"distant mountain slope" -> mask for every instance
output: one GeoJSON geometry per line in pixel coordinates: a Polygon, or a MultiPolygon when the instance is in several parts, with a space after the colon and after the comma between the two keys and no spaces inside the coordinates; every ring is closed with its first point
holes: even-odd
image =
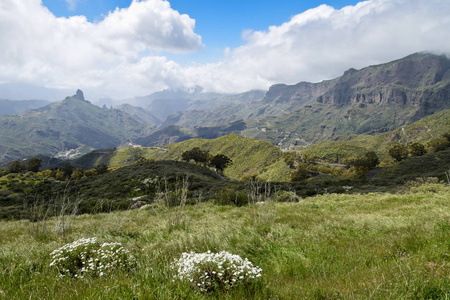
{"type": "Polygon", "coordinates": [[[130,163],[139,157],[144,157],[148,159],[165,160],[179,160],[182,153],[195,147],[199,147],[204,150],[208,150],[212,155],[221,154],[229,156],[233,161],[233,165],[229,167],[225,170],[225,174],[231,178],[238,179],[246,175],[256,174],[263,178],[274,181],[287,181],[290,177],[290,171],[283,159],[283,154],[281,150],[267,141],[256,140],[242,137],[235,134],[231,134],[215,139],[208,140],[196,138],[177,143],[171,144],[164,147],[140,148],[130,148],[114,151],[95,151],[75,160],[71,162],[74,166],[78,166],[84,168],[92,168],[96,165],[102,163],[112,166],[122,166],[130,163]]]}
{"type": "Polygon", "coordinates": [[[133,141],[140,145],[148,147],[153,146],[162,146],[195,138],[213,139],[232,133],[239,133],[245,130],[246,126],[245,122],[241,120],[224,125],[211,127],[203,127],[189,128],[172,125],[156,131],[145,137],[136,139],[133,141]]]}
{"type": "Polygon", "coordinates": [[[0,115],[12,114],[14,115],[19,114],[25,111],[30,109],[34,109],[47,105],[51,103],[50,101],[40,100],[8,100],[0,99],[0,115]]]}
{"type": "MultiPolygon", "coordinates": [[[[279,84],[272,86],[262,100],[259,93],[244,93],[248,101],[234,101],[224,96],[218,96],[207,101],[185,100],[184,105],[190,107],[168,116],[161,126],[162,128],[174,125],[195,129],[199,127],[217,127],[239,120],[244,120],[245,128],[240,134],[254,138],[267,140],[284,148],[296,143],[308,144],[352,134],[373,134],[391,131],[443,110],[450,109],[450,60],[445,56],[426,53],[415,53],[404,58],[387,63],[364,68],[360,70],[350,69],[340,77],[316,83],[301,82],[294,85],[279,84]]],[[[166,141],[172,140],[168,135],[166,141]]]]}
{"type": "Polygon", "coordinates": [[[373,135],[356,135],[337,137],[335,140],[319,142],[306,148],[302,153],[309,157],[316,159],[325,159],[337,162],[344,162],[350,156],[357,154],[362,154],[368,151],[376,151],[379,157],[383,158],[388,157],[386,147],[393,142],[400,142],[404,143],[411,142],[420,142],[424,143],[433,138],[440,137],[445,133],[450,133],[450,110],[446,110],[422,119],[409,125],[400,128],[396,130],[381,134],[373,135]]]}
{"type": "Polygon", "coordinates": [[[395,104],[401,106],[413,106],[425,110],[425,115],[433,112],[433,107],[423,104],[431,100],[439,105],[447,99],[450,81],[450,60],[445,56],[441,56],[425,53],[416,53],[401,59],[384,64],[374,66],[370,66],[360,70],[350,69],[341,76],[335,79],[316,83],[301,82],[293,86],[277,85],[271,87],[262,102],[276,106],[282,103],[285,108],[294,109],[309,103],[316,103],[331,104],[337,106],[343,106],[365,104],[375,104],[380,105],[395,104]],[[431,93],[443,90],[436,95],[431,93]]]}
{"type": "Polygon", "coordinates": [[[254,110],[257,110],[260,105],[260,101],[265,96],[265,91],[259,90],[254,90],[243,93],[234,95],[210,95],[209,99],[203,95],[204,100],[198,96],[198,98],[194,98],[190,104],[188,109],[177,112],[169,116],[161,126],[162,127],[173,125],[175,125],[192,128],[201,126],[204,127],[218,126],[244,119],[251,118],[254,110]]]}
{"type": "Polygon", "coordinates": [[[273,131],[294,133],[298,135],[288,137],[283,146],[287,146],[293,138],[302,139],[310,143],[332,139],[338,136],[357,134],[372,134],[390,131],[418,120],[424,117],[446,109],[450,109],[450,61],[447,57],[423,53],[417,53],[399,60],[380,65],[368,67],[358,71],[351,68],[339,78],[319,83],[300,83],[294,86],[278,85],[271,87],[262,102],[267,104],[266,109],[259,111],[259,115],[275,114],[273,109],[281,109],[292,112],[282,115],[262,118],[258,122],[253,121],[247,125],[247,130],[243,132],[246,136],[262,138],[278,143],[279,135],[274,135],[273,131]],[[267,128],[266,132],[257,131],[256,128],[267,128]]]}
{"type": "Polygon", "coordinates": [[[252,107],[252,103],[260,101],[265,96],[265,91],[259,90],[253,90],[238,94],[203,93],[201,88],[191,90],[168,90],[157,92],[147,96],[134,98],[130,100],[132,104],[142,107],[150,112],[158,118],[166,121],[159,127],[163,128],[171,125],[175,125],[184,127],[207,126],[214,126],[223,125],[240,119],[244,119],[252,113],[247,110],[243,113],[242,108],[252,107]]]}
{"type": "Polygon", "coordinates": [[[160,125],[162,121],[149,111],[141,107],[134,106],[130,104],[122,104],[114,107],[114,108],[122,111],[125,112],[140,122],[143,123],[147,124],[151,126],[156,126],[160,125]]]}
{"type": "Polygon", "coordinates": [[[62,101],[34,110],[27,111],[19,116],[0,116],[0,160],[9,160],[38,154],[53,155],[60,151],[76,148],[85,145],[94,148],[104,148],[115,147],[136,137],[144,135],[150,131],[150,127],[137,121],[127,114],[121,111],[113,109],[103,109],[84,100],[83,92],[77,90],[77,94],[62,101]]]}

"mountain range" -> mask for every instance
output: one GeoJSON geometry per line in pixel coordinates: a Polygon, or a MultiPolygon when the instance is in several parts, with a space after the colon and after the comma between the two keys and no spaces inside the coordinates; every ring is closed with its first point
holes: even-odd
{"type": "Polygon", "coordinates": [[[34,109],[48,105],[51,102],[44,100],[13,100],[15,101],[10,100],[0,99],[0,115],[12,114],[13,115],[19,114],[24,112],[27,110],[34,109]]]}
{"type": "Polygon", "coordinates": [[[114,147],[151,132],[151,127],[138,121],[122,111],[115,109],[107,109],[96,106],[85,100],[82,92],[78,90],[76,94],[60,102],[55,103],[33,110],[29,110],[19,115],[8,115],[0,116],[0,160],[10,160],[39,154],[54,155],[58,152],[87,146],[93,149],[114,147]]]}
{"type": "Polygon", "coordinates": [[[316,83],[301,82],[294,85],[276,84],[266,92],[254,91],[231,95],[204,93],[200,89],[158,92],[148,96],[133,99],[132,104],[101,108],[85,100],[81,91],[65,100],[15,115],[0,116],[0,160],[4,161],[39,154],[54,155],[59,152],[82,147],[95,149],[116,147],[129,142],[145,146],[163,145],[194,138],[215,138],[232,133],[257,139],[264,139],[283,148],[291,148],[296,145],[307,145],[354,134],[372,135],[392,131],[428,116],[450,108],[450,61],[446,56],[427,53],[416,53],[395,61],[358,70],[350,69],[337,78],[316,83]]]}
{"type": "Polygon", "coordinates": [[[212,138],[233,132],[248,137],[267,140],[284,148],[296,145],[306,145],[353,134],[376,134],[391,131],[443,110],[450,109],[450,60],[445,56],[426,53],[416,53],[401,59],[381,65],[370,66],[360,70],[351,69],[345,72],[341,77],[316,83],[301,82],[294,85],[273,85],[261,100],[254,100],[242,103],[229,103],[209,109],[201,109],[182,111],[170,115],[162,125],[160,130],[145,138],[137,140],[145,145],[165,144],[169,141],[179,141],[195,137],[212,138]],[[224,130],[230,122],[239,123],[239,128],[232,131],[224,130]],[[168,125],[181,127],[165,127],[168,125]]]}

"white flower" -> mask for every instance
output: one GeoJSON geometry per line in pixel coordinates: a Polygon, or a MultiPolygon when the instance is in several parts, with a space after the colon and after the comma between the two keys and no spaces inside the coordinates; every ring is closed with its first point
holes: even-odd
{"type": "Polygon", "coordinates": [[[212,282],[215,282],[220,285],[234,285],[238,282],[245,282],[251,279],[255,279],[255,274],[260,276],[262,269],[258,267],[254,267],[252,263],[247,258],[243,259],[240,256],[231,254],[225,251],[214,253],[208,251],[204,253],[182,253],[181,257],[172,263],[172,268],[177,270],[176,278],[180,280],[186,280],[193,283],[203,291],[209,290],[202,287],[210,287],[214,288],[215,284],[212,282]],[[209,274],[218,275],[217,277],[210,277],[209,274]]]}

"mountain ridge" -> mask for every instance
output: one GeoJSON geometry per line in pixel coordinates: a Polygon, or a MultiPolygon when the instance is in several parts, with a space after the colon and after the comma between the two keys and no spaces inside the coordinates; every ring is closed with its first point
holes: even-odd
{"type": "Polygon", "coordinates": [[[440,111],[450,109],[450,60],[444,55],[437,55],[423,52],[412,54],[403,58],[382,64],[370,66],[357,70],[352,68],[344,72],[342,76],[316,83],[302,82],[292,85],[280,84],[272,85],[261,100],[220,107],[212,110],[202,110],[182,111],[169,116],[162,126],[176,125],[193,129],[202,126],[222,126],[227,123],[243,119],[246,124],[245,128],[240,134],[255,138],[265,139],[275,144],[279,144],[281,139],[288,141],[295,139],[305,140],[306,144],[334,138],[341,135],[358,134],[373,134],[387,132],[416,121],[440,111]],[[282,132],[296,132],[295,136],[284,138],[282,132]],[[260,128],[266,128],[267,132],[262,132],[260,128]]]}
{"type": "Polygon", "coordinates": [[[63,100],[34,110],[29,110],[18,116],[0,116],[0,147],[1,151],[0,160],[10,160],[39,154],[54,155],[61,151],[77,148],[84,145],[94,148],[105,148],[116,147],[134,137],[144,135],[150,131],[150,127],[137,121],[126,113],[113,109],[103,109],[85,100],[83,95],[80,91],[72,97],[67,97],[63,100]]]}

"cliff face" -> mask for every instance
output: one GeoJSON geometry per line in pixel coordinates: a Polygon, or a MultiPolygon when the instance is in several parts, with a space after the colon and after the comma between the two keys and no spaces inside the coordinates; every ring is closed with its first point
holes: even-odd
{"type": "MultiPolygon", "coordinates": [[[[450,108],[450,60],[445,56],[421,53],[417,53],[389,63],[374,66],[370,66],[360,70],[351,69],[345,72],[342,76],[335,79],[316,83],[303,82],[295,85],[276,85],[272,86],[262,101],[275,117],[271,119],[260,119],[258,127],[266,127],[270,130],[297,134],[291,138],[304,140],[311,143],[353,134],[374,134],[391,131],[412,123],[422,118],[450,108]],[[284,114],[279,113],[283,110],[284,114]]],[[[272,142],[280,142],[272,138],[272,142]]],[[[258,132],[259,139],[262,133],[258,132]]]]}
{"type": "Polygon", "coordinates": [[[263,100],[264,103],[273,105],[290,103],[294,107],[299,108],[306,104],[315,102],[340,106],[364,104],[374,104],[379,105],[396,104],[402,106],[425,107],[424,103],[433,102],[442,102],[448,99],[450,88],[450,61],[447,57],[430,54],[417,53],[396,61],[380,65],[367,67],[361,70],[350,69],[340,77],[332,80],[315,83],[302,82],[298,84],[289,86],[285,85],[275,85],[271,87],[263,100]]]}

